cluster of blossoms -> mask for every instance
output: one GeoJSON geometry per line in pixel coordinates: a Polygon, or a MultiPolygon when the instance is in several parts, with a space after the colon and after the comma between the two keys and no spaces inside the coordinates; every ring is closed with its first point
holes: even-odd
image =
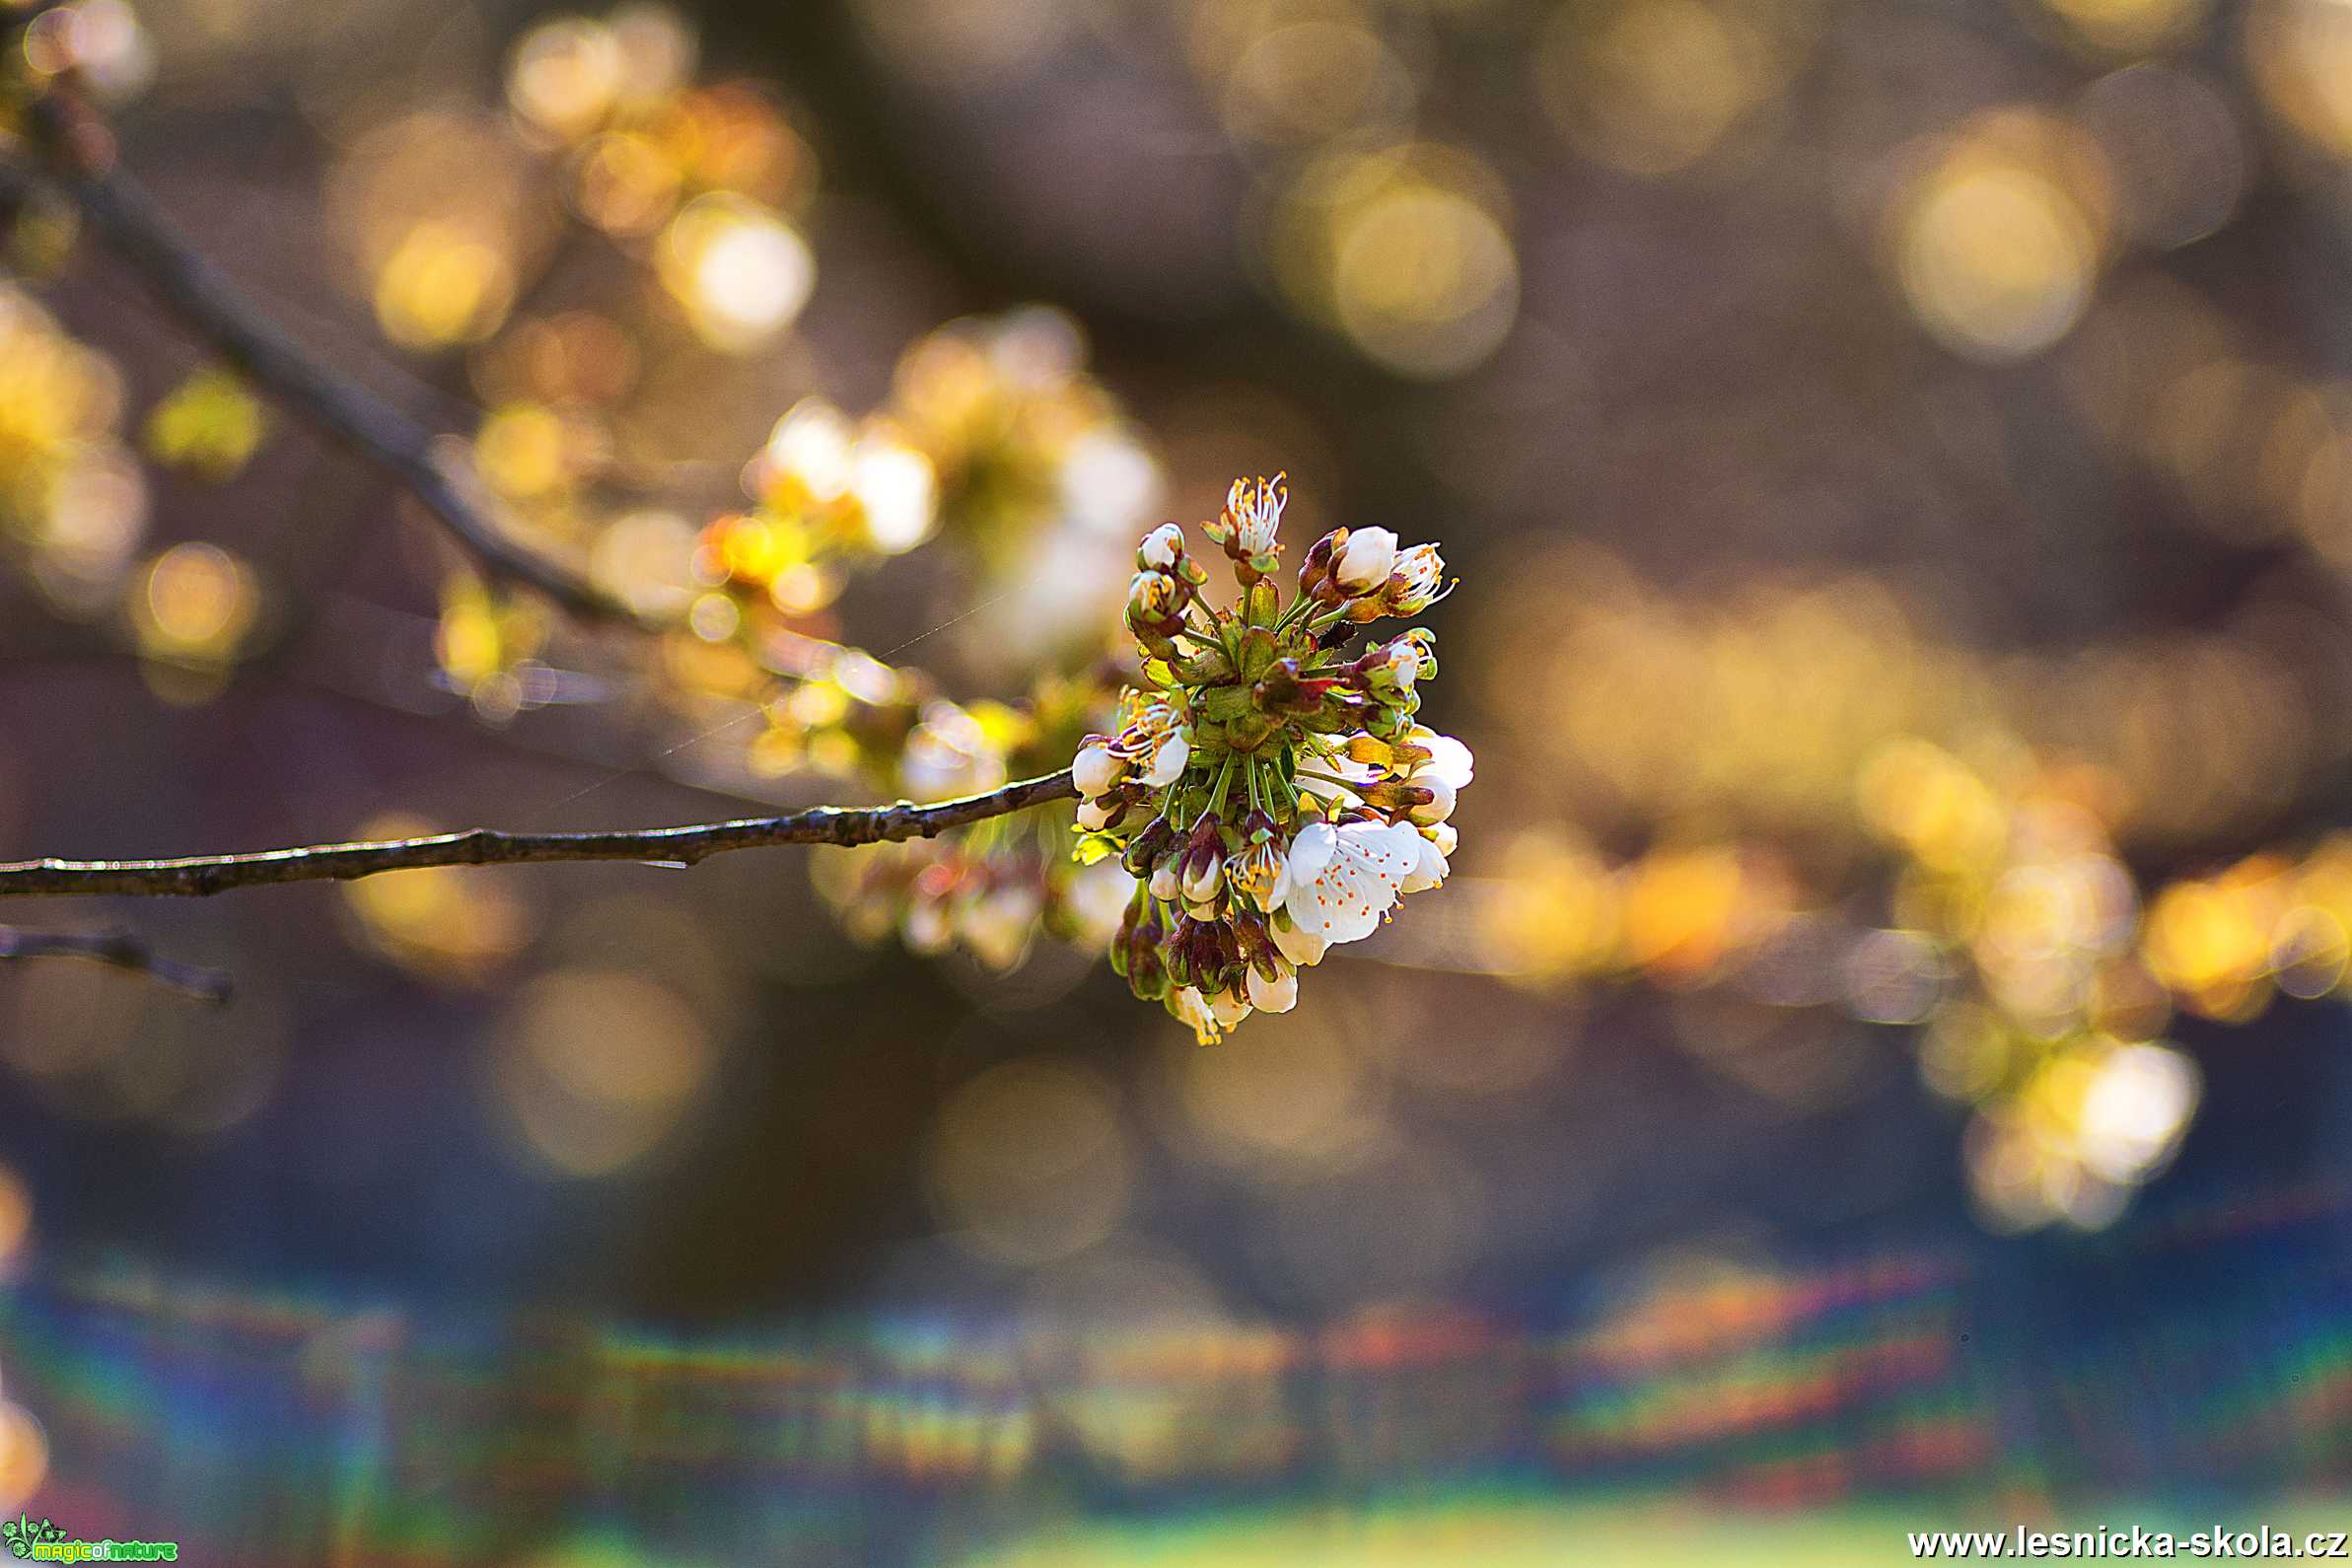
{"type": "Polygon", "coordinates": [[[1107,861],[1086,866],[1037,854],[1028,837],[962,835],[829,852],[812,861],[818,885],[853,938],[869,946],[893,935],[911,952],[928,956],[958,948],[988,968],[1005,972],[1026,962],[1039,934],[1077,946],[1099,948],[1115,931],[1133,883],[1120,867],[1107,861]]]}
{"type": "Polygon", "coordinates": [[[1125,614],[1143,657],[1143,686],[1124,693],[1115,733],[1089,736],[1075,756],[1081,861],[1117,858],[1139,882],[1111,947],[1112,963],[1139,997],[1162,1002],[1207,1045],[1254,1011],[1287,1012],[1297,1001],[1297,969],[1319,962],[1330,946],[1370,936],[1402,895],[1440,885],[1456,840],[1449,819],[1472,769],[1467,748],[1417,723],[1419,681],[1435,673],[1432,633],[1416,627],[1351,650],[1357,627],[1418,613],[1442,597],[1443,562],[1434,544],[1403,549],[1387,529],[1336,529],[1308,549],[1288,605],[1279,589],[1277,529],[1287,495],[1280,479],[1236,482],[1220,517],[1203,528],[1229,560],[1241,593],[1222,609],[1203,592],[1209,580],[1173,522],[1144,537],[1125,614]]]}
{"type": "MultiPolygon", "coordinates": [[[[1135,880],[1109,859],[1079,865],[1067,853],[1072,808],[1058,803],[1036,811],[998,818],[935,838],[818,853],[810,862],[817,885],[856,939],[871,944],[894,936],[913,952],[930,955],[959,948],[987,967],[1007,971],[1025,962],[1039,933],[1074,947],[1099,950],[1116,928],[1135,880]]],[[[921,801],[980,793],[1015,777],[1048,772],[1093,728],[1110,721],[1121,677],[1108,661],[1076,675],[1046,674],[1018,703],[959,705],[934,698],[923,707],[912,729],[891,737],[887,751],[896,759],[892,775],[870,769],[876,783],[921,801]]]]}

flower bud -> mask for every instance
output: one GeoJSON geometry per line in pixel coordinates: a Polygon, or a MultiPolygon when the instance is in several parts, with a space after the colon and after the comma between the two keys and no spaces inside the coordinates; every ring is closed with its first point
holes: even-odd
{"type": "Polygon", "coordinates": [[[1131,875],[1139,878],[1148,877],[1156,864],[1176,841],[1176,830],[1162,817],[1156,817],[1130,841],[1122,858],[1122,867],[1131,875]]]}
{"type": "Polygon", "coordinates": [[[1427,794],[1429,799],[1409,806],[1406,814],[1409,820],[1420,825],[1433,825],[1445,822],[1456,809],[1457,792],[1455,786],[1445,778],[1434,773],[1422,773],[1412,779],[1413,787],[1427,794]]]}
{"type": "Polygon", "coordinates": [[[1349,530],[1334,563],[1333,576],[1336,583],[1352,597],[1371,593],[1387,582],[1396,557],[1397,539],[1393,532],[1379,528],[1349,530]]]}
{"type": "Polygon", "coordinates": [[[1426,628],[1415,628],[1370,650],[1347,669],[1360,689],[1377,696],[1398,698],[1409,696],[1422,676],[1435,668],[1429,645],[1434,640],[1426,628]]]}
{"type": "Polygon", "coordinates": [[[1112,946],[1113,965],[1128,980],[1132,991],[1141,999],[1152,1000],[1165,994],[1170,980],[1163,950],[1168,931],[1158,903],[1139,892],[1129,904],[1121,929],[1112,946]]]}
{"type": "Polygon", "coordinates": [[[1329,603],[1343,597],[1330,583],[1331,570],[1337,550],[1347,537],[1347,530],[1334,530],[1324,535],[1310,547],[1302,561],[1298,577],[1298,590],[1301,595],[1329,603]]]}
{"type": "Polygon", "coordinates": [[[1314,713],[1322,706],[1327,695],[1339,682],[1338,677],[1304,677],[1297,659],[1286,657],[1273,662],[1252,688],[1252,702],[1262,712],[1276,716],[1301,717],[1314,713]]]}
{"type": "Polygon", "coordinates": [[[1181,879],[1181,889],[1187,904],[1195,909],[1215,907],[1221,888],[1224,865],[1222,856],[1213,852],[1207,856],[1198,858],[1187,856],[1181,879]]]}
{"type": "Polygon", "coordinates": [[[1173,637],[1183,628],[1183,613],[1190,590],[1179,578],[1163,571],[1143,570],[1131,579],[1125,614],[1129,628],[1152,652],[1165,654],[1173,651],[1173,637]]]}
{"type": "Polygon", "coordinates": [[[1222,832],[1215,814],[1205,816],[1188,840],[1179,863],[1179,887],[1186,904],[1196,910],[1213,908],[1222,891],[1224,864],[1222,832]]]}
{"type": "Polygon", "coordinates": [[[1320,962],[1329,945],[1327,939],[1299,929],[1285,910],[1269,920],[1268,930],[1272,943],[1284,959],[1297,967],[1312,966],[1320,962]]]}
{"type": "Polygon", "coordinates": [[[1095,737],[1080,748],[1072,763],[1073,780],[1081,796],[1091,801],[1102,796],[1118,784],[1126,772],[1127,763],[1112,751],[1107,741],[1095,737]]]}
{"type": "Polygon", "coordinates": [[[1196,1042],[1203,1047],[1217,1043],[1222,1037],[1223,1031],[1211,1015],[1205,999],[1197,989],[1189,985],[1179,985],[1170,991],[1164,1003],[1170,1014],[1194,1032],[1196,1042]]]}
{"type": "Polygon", "coordinates": [[[1172,573],[1185,553],[1183,534],[1178,524],[1170,521],[1145,535],[1138,550],[1137,559],[1139,568],[1166,573],[1172,573]]]}
{"type": "Polygon", "coordinates": [[[1258,1010],[1276,1014],[1290,1012],[1297,1004],[1298,986],[1295,968],[1287,962],[1277,960],[1265,966],[1252,964],[1246,973],[1246,996],[1250,1005],[1258,1010]]]}

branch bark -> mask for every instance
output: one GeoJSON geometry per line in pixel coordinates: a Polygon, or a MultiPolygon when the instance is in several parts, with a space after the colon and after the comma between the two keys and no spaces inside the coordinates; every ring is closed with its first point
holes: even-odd
{"type": "MultiPolygon", "coordinates": [[[[435,434],[295,341],[170,223],[140,185],[117,167],[110,130],[60,84],[29,107],[32,136],[52,179],[75,204],[89,225],[176,317],[273,398],[401,484],[491,575],[530,586],[581,618],[658,629],[664,624],[606,593],[580,572],[506,534],[437,460],[435,434]]],[[[789,815],[647,829],[594,832],[519,832],[484,829],[392,841],[321,844],[246,853],[146,860],[80,861],[50,858],[0,865],[0,896],[143,895],[207,896],[236,889],[311,881],[349,881],[392,871],[438,867],[599,861],[690,865],[719,852],[790,844],[852,846],[919,837],[1077,795],[1067,770],[980,795],[930,805],[813,809],[789,815]]],[[[87,935],[29,933],[0,926],[0,959],[75,956],[134,970],[207,1000],[226,1000],[228,976],[160,958],[128,931],[87,935]]]]}
{"type": "Polygon", "coordinates": [[[529,585],[583,619],[656,626],[660,623],[605,592],[584,574],[528,546],[508,534],[471,499],[435,457],[436,436],[354,379],[312,354],[282,330],[164,216],[147,192],[114,162],[111,132],[75,101],[54,90],[34,101],[32,124],[54,182],[72,199],[93,231],[135,271],[168,309],[275,400],[398,481],[492,576],[529,585]]]}
{"type": "Polygon", "coordinates": [[[80,861],[48,858],[0,865],[0,896],[156,895],[208,896],[237,889],[312,881],[349,881],[392,871],[437,867],[608,861],[684,866],[727,851],[797,844],[850,847],[935,835],[945,830],[1077,795],[1068,769],[1050,775],[1013,783],[992,792],[924,806],[903,802],[876,808],[820,807],[788,815],[635,830],[568,832],[516,832],[482,828],[409,839],[322,844],[244,853],[160,859],[80,861]]]}
{"type": "Polygon", "coordinates": [[[179,962],[157,954],[136,934],[119,928],[96,932],[37,932],[0,925],[0,961],[73,957],[139,974],[193,998],[216,1006],[226,1004],[232,993],[232,978],[223,971],[179,962]]]}

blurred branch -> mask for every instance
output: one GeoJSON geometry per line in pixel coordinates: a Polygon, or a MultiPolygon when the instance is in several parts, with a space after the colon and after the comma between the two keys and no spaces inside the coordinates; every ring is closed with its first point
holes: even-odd
{"type": "Polygon", "coordinates": [[[79,933],[27,931],[0,925],[0,961],[51,958],[79,958],[143,975],[193,998],[216,1006],[226,1004],[232,993],[231,977],[223,971],[182,963],[155,954],[139,936],[122,929],[79,933]]]}
{"type": "Polygon", "coordinates": [[[112,135],[92,110],[58,89],[36,99],[29,118],[52,180],[72,199],[92,229],[134,269],[173,314],[275,399],[398,481],[492,575],[533,587],[568,610],[587,619],[645,623],[643,614],[602,591],[581,572],[537,552],[508,535],[470,499],[435,457],[436,436],[348,375],[317,358],[285,333],[163,215],[145,190],[115,164],[112,135]]]}
{"type": "Polygon", "coordinates": [[[51,896],[104,894],[205,896],[241,888],[314,881],[349,881],[392,871],[437,867],[608,861],[684,866],[727,851],[796,844],[850,847],[935,835],[945,830],[1077,795],[1068,769],[1050,775],[1018,782],[989,793],[920,807],[907,802],[873,808],[820,807],[788,815],[639,830],[530,833],[483,829],[389,841],[327,844],[236,854],[120,861],[36,860],[0,865],[0,896],[51,896]]]}

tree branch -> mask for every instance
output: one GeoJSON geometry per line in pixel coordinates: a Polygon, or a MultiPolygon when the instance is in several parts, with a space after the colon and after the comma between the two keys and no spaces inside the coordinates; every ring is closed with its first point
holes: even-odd
{"type": "Polygon", "coordinates": [[[0,926],[0,962],[47,958],[78,958],[143,975],[193,998],[216,1006],[225,1004],[232,994],[232,978],[223,971],[182,963],[155,954],[139,936],[121,928],[82,933],[26,931],[12,926],[0,926]]]}
{"type": "Polygon", "coordinates": [[[117,861],[36,860],[0,865],[0,896],[139,895],[206,896],[241,888],[314,881],[348,881],[392,871],[434,867],[599,861],[619,861],[683,866],[728,851],[793,844],[851,846],[936,835],[944,830],[1077,796],[1070,771],[1013,783],[992,792],[929,805],[906,803],[860,809],[821,807],[788,815],[638,830],[529,833],[482,829],[397,840],[315,845],[236,854],[117,861]]]}
{"type": "Polygon", "coordinates": [[[180,235],[142,188],[114,161],[111,135],[93,113],[56,89],[35,100],[31,116],[36,139],[59,187],[73,200],[92,229],[130,265],[169,310],[274,399],[400,482],[491,575],[532,586],[571,612],[588,619],[659,624],[599,588],[582,573],[520,542],[487,517],[434,457],[435,435],[361,384],[304,349],[242,293],[225,272],[180,235]]]}

